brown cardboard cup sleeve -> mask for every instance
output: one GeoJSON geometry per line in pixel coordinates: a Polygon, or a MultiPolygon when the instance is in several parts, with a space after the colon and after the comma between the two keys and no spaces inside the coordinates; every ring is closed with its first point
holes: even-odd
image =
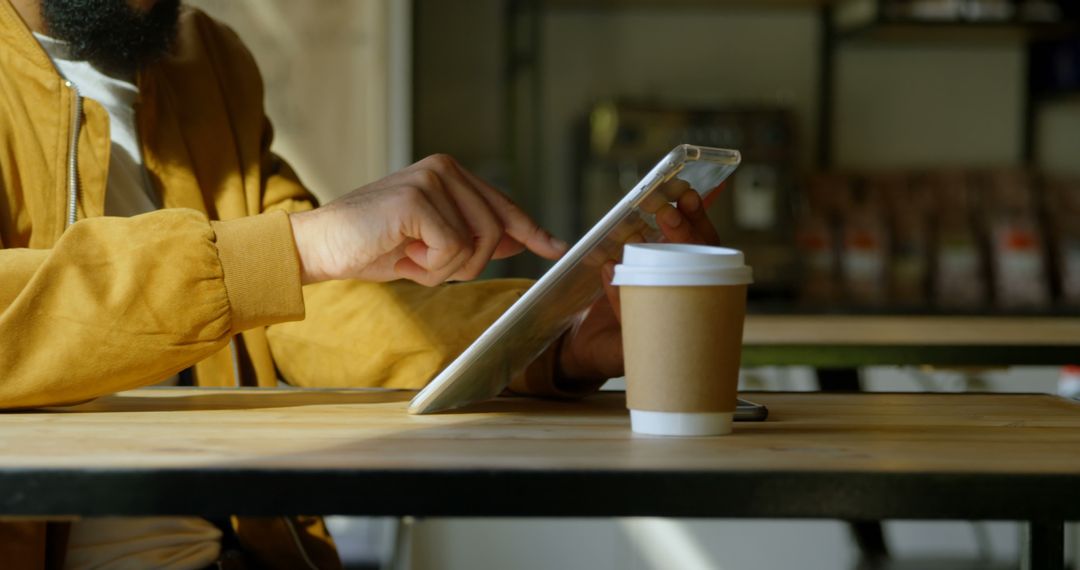
{"type": "Polygon", "coordinates": [[[620,288],[627,387],[627,405],[631,412],[632,429],[636,432],[658,435],[717,435],[730,432],[735,407],[747,289],[752,280],[751,268],[745,265],[741,252],[725,248],[683,244],[636,244],[626,246],[623,263],[616,267],[614,283],[620,288]]]}

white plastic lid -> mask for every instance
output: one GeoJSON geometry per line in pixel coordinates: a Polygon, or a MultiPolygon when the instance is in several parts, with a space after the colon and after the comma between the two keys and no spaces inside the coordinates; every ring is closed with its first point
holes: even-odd
{"type": "Polygon", "coordinates": [[[731,433],[734,414],[729,412],[697,413],[669,412],[662,412],[630,409],[632,431],[643,434],[669,436],[707,436],[722,435],[731,433]]]}
{"type": "Polygon", "coordinates": [[[744,256],[740,251],[721,247],[690,244],[629,244],[624,247],[623,263],[616,266],[613,284],[636,286],[695,286],[740,285],[753,283],[752,268],[744,264],[744,256]]]}

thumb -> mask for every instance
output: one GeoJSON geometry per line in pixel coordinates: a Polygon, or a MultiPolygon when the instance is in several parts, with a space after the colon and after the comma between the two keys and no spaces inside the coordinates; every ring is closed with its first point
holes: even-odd
{"type": "Polygon", "coordinates": [[[524,251],[525,247],[522,243],[504,234],[497,245],[492,255],[492,259],[502,259],[514,256],[524,251]]]}
{"type": "Polygon", "coordinates": [[[621,306],[618,287],[612,284],[614,275],[615,261],[607,261],[602,268],[602,282],[604,291],[608,301],[617,320],[621,323],[621,306]]]}

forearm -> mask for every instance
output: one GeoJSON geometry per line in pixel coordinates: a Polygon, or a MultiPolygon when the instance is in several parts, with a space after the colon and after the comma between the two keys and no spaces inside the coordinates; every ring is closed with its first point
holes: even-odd
{"type": "Polygon", "coordinates": [[[74,402],[151,383],[185,368],[221,348],[240,330],[303,317],[303,306],[295,257],[284,213],[212,224],[201,214],[191,210],[165,210],[130,218],[92,218],[75,223],[49,251],[0,250],[0,371],[0,408],[20,408],[74,402]]]}

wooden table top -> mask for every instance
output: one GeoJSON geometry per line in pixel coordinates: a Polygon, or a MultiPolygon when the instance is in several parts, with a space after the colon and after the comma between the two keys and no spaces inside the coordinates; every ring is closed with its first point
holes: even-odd
{"type": "Polygon", "coordinates": [[[667,438],[632,434],[622,393],[603,393],[576,403],[503,398],[456,413],[411,417],[404,412],[410,391],[225,390],[155,389],[126,392],[71,408],[0,415],[0,514],[307,513],[427,514],[772,516],[1017,517],[1040,505],[1062,515],[1080,517],[1080,403],[1041,395],[755,393],[747,396],[770,407],[769,422],[737,424],[734,435],[708,438],[667,438]]]}
{"type": "Polygon", "coordinates": [[[896,365],[991,366],[1071,364],[1080,361],[1080,317],[1027,317],[835,315],[748,315],[744,332],[744,363],[749,366],[770,365],[804,365],[826,367],[854,367],[868,365],[896,365]]]}

